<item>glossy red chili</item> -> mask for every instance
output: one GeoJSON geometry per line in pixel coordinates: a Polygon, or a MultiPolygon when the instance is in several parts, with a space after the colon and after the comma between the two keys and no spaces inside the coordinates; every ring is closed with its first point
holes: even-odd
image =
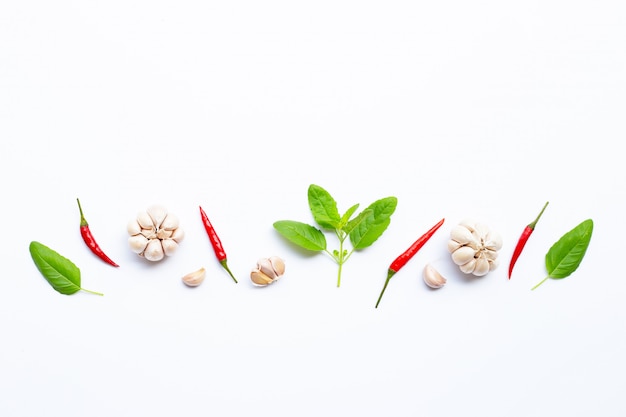
{"type": "Polygon", "coordinates": [[[214,250],[216,256],[218,260],[222,266],[229,274],[236,283],[238,282],[228,267],[227,262],[227,257],[222,245],[221,241],[210,221],[204,210],[203,210],[201,206],[199,208],[203,224],[207,233],[212,246],[214,250]]]}
{"type": "Polygon", "coordinates": [[[446,219],[442,219],[423,235],[419,238],[404,252],[395,259],[391,264],[388,270],[388,274],[384,285],[376,304],[377,309],[391,277],[401,269],[424,245],[442,225],[446,219]]]}
{"type": "Polygon", "coordinates": [[[88,223],[85,218],[82,209],[79,199],[77,197],[77,202],[79,207],[80,215],[80,232],[83,239],[89,249],[101,259],[107,263],[115,267],[119,266],[106,255],[100,247],[93,236],[88,223]]]}
{"type": "Polygon", "coordinates": [[[546,208],[549,202],[546,202],[544,206],[539,214],[534,221],[527,225],[524,229],[517,243],[512,256],[509,267],[508,276],[509,280],[511,277],[514,266],[518,259],[522,251],[534,230],[536,225],[546,208]]]}

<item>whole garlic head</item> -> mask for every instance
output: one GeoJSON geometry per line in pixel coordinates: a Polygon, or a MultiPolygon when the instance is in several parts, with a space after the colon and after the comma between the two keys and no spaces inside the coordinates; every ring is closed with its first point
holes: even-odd
{"type": "Polygon", "coordinates": [[[499,234],[489,229],[485,224],[468,219],[463,221],[452,229],[448,243],[448,250],[451,254],[453,262],[458,265],[461,271],[466,274],[472,274],[476,276],[483,276],[495,269],[498,265],[498,252],[502,246],[502,240],[499,234]]]}
{"type": "Polygon", "coordinates": [[[179,226],[179,221],[178,217],[168,212],[164,207],[157,205],[153,205],[144,212],[138,213],[137,218],[129,222],[127,226],[127,230],[129,234],[129,245],[132,251],[150,261],[159,261],[166,256],[171,256],[177,249],[179,244],[184,237],[184,232],[179,226]]]}
{"type": "Polygon", "coordinates": [[[276,281],[284,274],[285,268],[285,264],[283,260],[275,255],[269,258],[258,259],[256,268],[252,270],[250,276],[253,283],[259,286],[266,286],[276,281]]]}

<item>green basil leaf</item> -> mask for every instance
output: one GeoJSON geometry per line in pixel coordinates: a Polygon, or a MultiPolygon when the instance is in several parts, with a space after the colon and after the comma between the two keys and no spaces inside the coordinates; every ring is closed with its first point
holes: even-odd
{"type": "Polygon", "coordinates": [[[372,214],[373,211],[370,209],[365,209],[360,213],[353,219],[348,222],[343,228],[343,232],[349,235],[362,221],[372,214]]]}
{"type": "Polygon", "coordinates": [[[51,286],[57,291],[62,294],[69,295],[73,294],[81,290],[81,276],[79,268],[69,260],[53,250],[38,242],[34,241],[30,243],[29,248],[33,261],[41,273],[51,286]]]}
{"type": "Polygon", "coordinates": [[[318,229],[310,225],[301,222],[286,220],[279,221],[276,221],[273,225],[276,230],[285,238],[295,244],[305,249],[313,251],[322,251],[326,249],[326,240],[324,234],[318,229]]]}
{"type": "Polygon", "coordinates": [[[397,206],[397,197],[388,197],[376,201],[369,206],[366,210],[372,210],[349,234],[351,242],[355,250],[363,249],[371,245],[380,237],[390,224],[390,218],[397,206]]]}
{"type": "MultiPolygon", "coordinates": [[[[355,204],[347,210],[341,218],[340,221],[338,229],[343,230],[345,226],[349,222],[351,217],[355,213],[359,206],[359,204],[355,204]]],[[[346,231],[346,233],[350,233],[348,232],[346,231]]]]}
{"type": "Polygon", "coordinates": [[[561,279],[569,276],[578,268],[584,256],[589,245],[593,229],[593,220],[587,219],[561,237],[548,251],[545,258],[546,268],[550,278],[561,279]]]}
{"type": "Polygon", "coordinates": [[[314,219],[321,227],[328,229],[338,229],[340,222],[340,216],[337,208],[337,204],[333,197],[323,188],[314,184],[310,184],[308,191],[308,202],[314,219]]]}

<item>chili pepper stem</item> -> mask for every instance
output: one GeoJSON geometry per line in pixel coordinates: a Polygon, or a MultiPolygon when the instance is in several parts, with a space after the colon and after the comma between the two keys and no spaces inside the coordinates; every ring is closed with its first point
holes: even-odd
{"type": "Polygon", "coordinates": [[[80,226],[88,226],[88,223],[85,218],[83,213],[82,208],[80,203],[79,198],[77,198],[78,208],[79,206],[80,218],[80,226]]]}
{"type": "Polygon", "coordinates": [[[377,308],[381,300],[384,293],[391,278],[391,277],[397,272],[390,269],[388,271],[388,275],[385,282],[382,290],[380,294],[376,303],[375,308],[377,308]]]}
{"type": "Polygon", "coordinates": [[[542,284],[549,279],[549,276],[546,276],[545,278],[533,287],[532,286],[531,290],[534,290],[542,284]]]}
{"type": "Polygon", "coordinates": [[[531,229],[534,229],[537,223],[548,205],[549,202],[546,202],[539,214],[534,221],[529,224],[528,223],[528,227],[531,229]]]}
{"type": "Polygon", "coordinates": [[[237,279],[234,276],[230,270],[227,265],[227,261],[225,260],[220,261],[220,263],[222,266],[228,273],[234,281],[236,283],[238,283],[237,279]]]}

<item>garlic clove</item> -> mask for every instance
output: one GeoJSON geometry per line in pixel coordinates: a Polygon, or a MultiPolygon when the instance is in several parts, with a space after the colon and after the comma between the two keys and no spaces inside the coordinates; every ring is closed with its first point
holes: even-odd
{"type": "Polygon", "coordinates": [[[206,273],[205,268],[200,268],[199,270],[189,273],[182,277],[183,283],[190,287],[195,287],[200,285],[204,281],[206,273]]]}
{"type": "Polygon", "coordinates": [[[165,256],[170,256],[175,253],[178,248],[178,243],[175,241],[171,239],[165,239],[161,241],[161,243],[163,250],[165,256]]]}
{"type": "Polygon", "coordinates": [[[268,258],[272,265],[273,269],[278,277],[282,276],[284,274],[285,270],[285,263],[283,259],[279,257],[275,256],[268,258]]]}
{"type": "Polygon", "coordinates": [[[449,239],[447,243],[447,248],[450,254],[451,253],[452,253],[458,249],[463,245],[456,241],[452,239],[449,239]]]}
{"type": "Polygon", "coordinates": [[[483,276],[487,274],[490,270],[489,261],[483,257],[480,257],[476,259],[475,267],[472,273],[476,276],[483,276]]]}
{"type": "Polygon", "coordinates": [[[178,228],[180,223],[178,217],[171,213],[168,213],[164,220],[163,221],[160,226],[162,230],[163,229],[170,231],[172,231],[178,228]]]}
{"type": "Polygon", "coordinates": [[[127,223],[127,228],[128,234],[132,236],[140,234],[142,230],[141,225],[136,221],[138,220],[132,220],[127,223]]]}
{"type": "Polygon", "coordinates": [[[466,274],[470,274],[473,273],[474,270],[476,265],[476,259],[472,258],[472,260],[471,260],[465,264],[459,265],[460,270],[464,273],[466,274]]]}
{"type": "Polygon", "coordinates": [[[489,249],[496,251],[500,250],[501,249],[503,244],[502,239],[499,233],[491,231],[486,237],[485,242],[485,246],[489,249]]]}
{"type": "Polygon", "coordinates": [[[140,234],[132,236],[131,236],[128,241],[130,247],[133,252],[137,254],[141,254],[145,249],[149,241],[146,237],[140,234]]]}
{"type": "Polygon", "coordinates": [[[147,212],[139,212],[137,216],[137,221],[139,225],[140,225],[142,229],[152,229],[154,228],[154,224],[151,218],[148,214],[147,212]]]}
{"type": "Polygon", "coordinates": [[[271,262],[268,258],[262,258],[257,261],[257,270],[258,270],[272,280],[277,279],[278,275],[274,270],[273,266],[271,262]]]}
{"type": "Polygon", "coordinates": [[[457,242],[462,245],[469,243],[474,241],[475,239],[470,230],[466,227],[462,225],[457,225],[450,231],[450,236],[452,240],[457,242]]]}
{"type": "Polygon", "coordinates": [[[473,259],[476,253],[474,249],[468,246],[462,246],[453,252],[451,255],[453,262],[457,265],[463,265],[473,259]]]}
{"type": "Polygon", "coordinates": [[[490,259],[488,260],[489,264],[489,270],[491,271],[495,269],[496,269],[499,264],[499,260],[497,259],[490,260],[492,259],[490,259]]]}
{"type": "Polygon", "coordinates": [[[147,260],[152,261],[158,261],[164,258],[165,254],[164,255],[163,247],[160,240],[156,239],[151,239],[148,243],[143,253],[143,255],[147,260]]]}
{"type": "Polygon", "coordinates": [[[183,239],[185,235],[184,232],[184,230],[179,227],[180,228],[175,229],[170,237],[170,238],[178,243],[180,243],[183,239]]]}
{"type": "Polygon", "coordinates": [[[425,283],[431,288],[437,289],[443,287],[447,281],[436,269],[429,264],[427,264],[423,271],[423,278],[425,283]]]}
{"type": "Polygon", "coordinates": [[[253,283],[260,286],[265,286],[271,284],[274,280],[256,268],[255,270],[252,270],[250,276],[253,283]]]}
{"type": "Polygon", "coordinates": [[[464,226],[466,228],[471,232],[473,232],[477,229],[475,227],[476,221],[472,219],[468,218],[465,219],[459,223],[460,226],[464,226]]]}
{"type": "Polygon", "coordinates": [[[156,228],[160,228],[163,221],[167,215],[167,210],[162,206],[158,205],[154,205],[148,208],[147,213],[152,220],[153,224],[156,228]]]}

